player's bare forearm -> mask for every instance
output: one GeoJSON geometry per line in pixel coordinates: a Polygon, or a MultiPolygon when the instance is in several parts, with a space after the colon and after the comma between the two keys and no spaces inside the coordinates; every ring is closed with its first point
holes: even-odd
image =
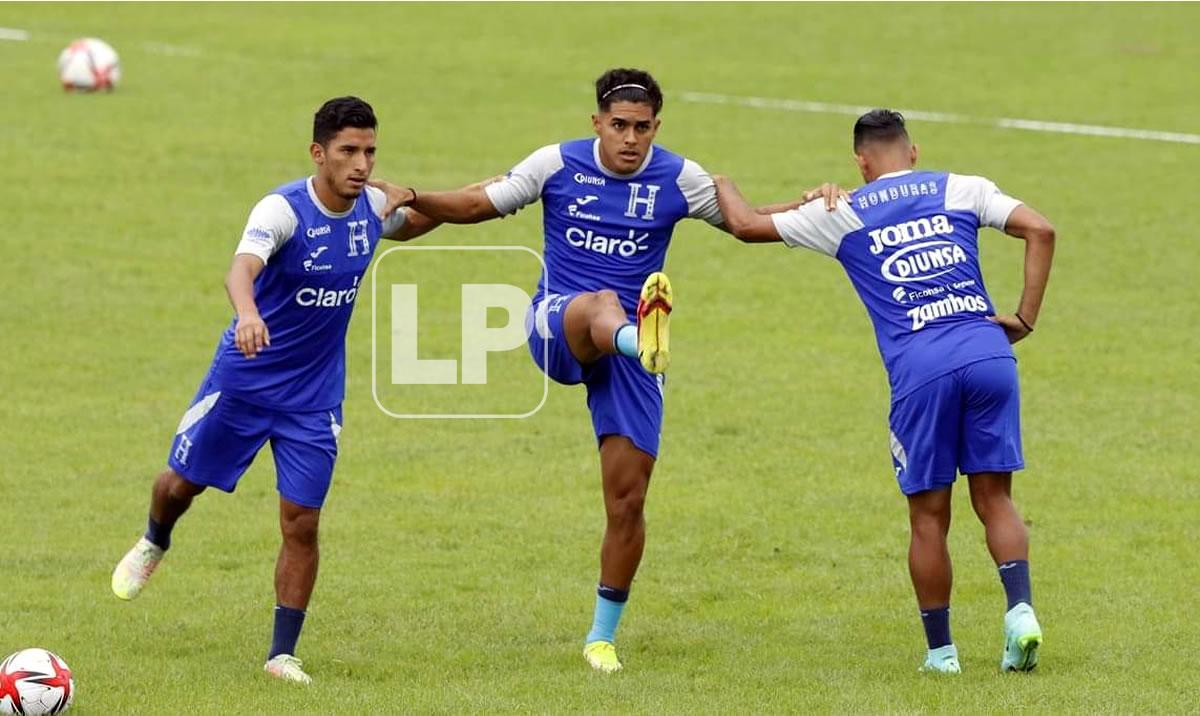
{"type": "Polygon", "coordinates": [[[1044,296],[1052,263],[1056,236],[1055,229],[1045,217],[1027,206],[1020,206],[1012,212],[1005,226],[1006,233],[1023,239],[1027,242],[1024,258],[1024,286],[1017,313],[1030,326],[1036,324],[1044,296]]]}
{"type": "Polygon", "coordinates": [[[252,358],[265,347],[270,345],[269,332],[259,313],[254,297],[254,281],[265,266],[263,260],[251,254],[236,254],[226,278],[225,283],[228,296],[237,316],[237,323],[235,329],[235,343],[239,350],[248,358],[252,358]]]}
{"type": "Polygon", "coordinates": [[[409,206],[432,219],[445,223],[470,224],[500,217],[481,185],[454,191],[436,192],[419,192],[409,206]]]}
{"type": "Polygon", "coordinates": [[[772,242],[781,240],[770,215],[760,213],[750,206],[742,196],[734,183],[727,177],[714,174],[713,178],[716,188],[719,208],[723,218],[725,229],[743,242],[751,243],[772,242]]]}

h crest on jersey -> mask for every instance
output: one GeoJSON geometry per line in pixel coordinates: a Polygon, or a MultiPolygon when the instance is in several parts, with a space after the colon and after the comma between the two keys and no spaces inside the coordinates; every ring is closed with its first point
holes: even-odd
{"type": "Polygon", "coordinates": [[[630,195],[627,208],[624,214],[626,217],[639,218],[649,221],[653,220],[655,200],[657,194],[661,188],[659,185],[649,184],[644,185],[646,190],[645,196],[642,195],[643,184],[635,182],[629,182],[630,195]],[[641,213],[637,210],[642,207],[641,213]]]}
{"type": "Polygon", "coordinates": [[[346,222],[348,229],[348,234],[349,250],[347,256],[352,257],[357,257],[361,254],[370,256],[371,251],[370,240],[367,228],[368,220],[364,220],[350,221],[346,222]]]}

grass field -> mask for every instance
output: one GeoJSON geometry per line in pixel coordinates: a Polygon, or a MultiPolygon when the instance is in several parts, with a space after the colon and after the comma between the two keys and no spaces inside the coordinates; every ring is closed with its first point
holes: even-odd
{"type": "MultiPolygon", "coordinates": [[[[659,143],[737,179],[752,201],[782,200],[823,179],[856,186],[847,116],[683,102],[683,91],[819,101],[1197,133],[1200,5],[46,5],[3,4],[0,25],[30,31],[28,42],[0,41],[0,238],[4,246],[0,423],[0,574],[0,655],[33,644],[59,652],[77,674],[77,714],[444,712],[1200,712],[1196,661],[1200,482],[1194,456],[1200,409],[1195,172],[1200,146],[911,121],[926,166],[988,176],[1050,217],[1059,231],[1059,250],[1038,333],[1019,346],[1028,470],[1018,477],[1017,500],[1032,529],[1034,594],[1047,639],[1036,674],[1000,675],[1002,592],[964,493],[956,497],[954,628],[966,671],[958,680],[918,676],[924,645],[905,565],[908,521],[888,461],[886,383],[867,318],[838,266],[813,254],[742,245],[694,221],[680,225],[667,265],[679,296],[663,449],[648,503],[649,547],[618,637],[626,672],[607,679],[588,671],[579,653],[591,613],[603,521],[595,451],[581,389],[552,386],[546,407],[527,421],[393,421],[370,398],[370,308],[361,301],[348,341],[349,383],[340,466],[323,522],[321,574],[299,650],[316,682],[308,691],[269,681],[259,670],[270,638],[271,578],[278,541],[272,462],[262,455],[233,496],[206,494],[175,531],[175,545],[146,595],[121,604],[108,591],[110,569],[143,527],[150,484],[231,312],[220,283],[250,206],[270,188],[307,172],[311,113],[328,96],[355,93],[372,102],[381,119],[378,175],[428,188],[456,186],[504,171],[537,146],[590,132],[591,80],[613,64],[650,68],[668,91],[659,143]],[[83,34],[104,37],[122,53],[125,83],[111,96],[67,96],[56,87],[53,61],[63,45],[83,34]]],[[[540,209],[479,228],[443,228],[421,243],[540,245],[540,209]]],[[[981,238],[989,290],[1000,307],[1016,305],[1023,245],[990,231],[981,238]]]]}

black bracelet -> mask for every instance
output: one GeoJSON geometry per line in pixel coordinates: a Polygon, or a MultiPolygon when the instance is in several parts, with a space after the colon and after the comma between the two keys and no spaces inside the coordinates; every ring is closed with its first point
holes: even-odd
{"type": "Polygon", "coordinates": [[[1025,328],[1031,334],[1034,330],[1032,326],[1016,311],[1015,316],[1025,328]]]}
{"type": "Polygon", "coordinates": [[[413,196],[409,203],[410,205],[417,200],[417,193],[414,188],[410,187],[406,188],[411,192],[413,196]]]}

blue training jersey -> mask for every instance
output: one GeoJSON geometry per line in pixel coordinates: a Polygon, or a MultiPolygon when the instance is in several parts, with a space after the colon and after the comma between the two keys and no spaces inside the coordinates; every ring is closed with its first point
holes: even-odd
{"type": "Polygon", "coordinates": [[[364,191],[349,210],[336,215],[319,204],[307,178],[277,188],[255,208],[237,252],[257,255],[267,263],[254,283],[255,302],[269,332],[270,344],[253,359],[246,359],[234,343],[236,315],[221,338],[208,376],[218,390],[253,404],[280,411],[304,411],[331,410],[344,399],[345,369],[345,336],[362,280],[381,235],[383,223],[373,210],[370,192],[364,191]]]}
{"type": "Polygon", "coordinates": [[[835,212],[827,212],[820,201],[774,216],[775,227],[787,245],[809,247],[838,259],[869,313],[895,402],[927,382],[967,364],[992,357],[1014,357],[1003,328],[986,318],[996,313],[983,281],[978,250],[978,230],[982,225],[1002,229],[1009,215],[1021,203],[1001,193],[989,180],[941,172],[906,172],[887,174],[855,191],[849,204],[841,202],[835,212]]]}
{"type": "Polygon", "coordinates": [[[502,181],[485,187],[491,202],[503,214],[509,214],[540,198],[543,204],[545,274],[539,282],[534,300],[535,305],[546,295],[613,289],[632,320],[642,285],[648,275],[662,269],[675,225],[686,217],[702,218],[717,225],[721,220],[711,179],[696,163],[654,145],[640,168],[630,175],[617,175],[600,164],[597,139],[582,139],[543,147],[521,162],[502,181]]]}

